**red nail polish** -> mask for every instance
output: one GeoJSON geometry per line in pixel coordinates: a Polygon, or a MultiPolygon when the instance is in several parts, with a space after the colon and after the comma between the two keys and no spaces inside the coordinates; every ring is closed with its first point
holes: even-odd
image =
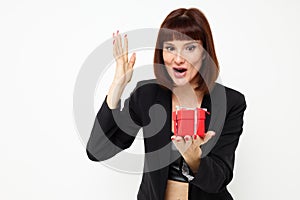
{"type": "Polygon", "coordinates": [[[189,141],[189,137],[186,137],[185,140],[188,141],[189,141]]]}
{"type": "Polygon", "coordinates": [[[197,135],[194,135],[194,139],[197,139],[197,135]]]}
{"type": "Polygon", "coordinates": [[[171,137],[172,142],[174,139],[175,141],[175,137],[171,137]]]}

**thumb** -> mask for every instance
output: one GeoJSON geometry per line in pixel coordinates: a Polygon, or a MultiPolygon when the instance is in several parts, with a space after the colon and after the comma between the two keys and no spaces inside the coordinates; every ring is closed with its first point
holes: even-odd
{"type": "Polygon", "coordinates": [[[205,135],[204,139],[204,143],[208,142],[213,136],[215,136],[216,133],[213,131],[208,131],[205,135]]]}
{"type": "Polygon", "coordinates": [[[131,69],[132,69],[135,63],[136,57],[136,53],[133,53],[131,57],[130,58],[128,66],[130,70],[131,69]]]}

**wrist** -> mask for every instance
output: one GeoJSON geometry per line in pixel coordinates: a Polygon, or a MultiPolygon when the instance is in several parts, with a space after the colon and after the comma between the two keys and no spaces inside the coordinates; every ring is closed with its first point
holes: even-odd
{"type": "Polygon", "coordinates": [[[119,102],[122,95],[123,91],[125,87],[124,85],[116,83],[112,83],[109,90],[107,97],[107,103],[110,109],[114,109],[117,108],[119,102]]]}
{"type": "Polygon", "coordinates": [[[200,163],[202,152],[200,148],[200,146],[197,150],[196,148],[192,155],[183,155],[183,157],[186,162],[194,174],[196,174],[200,165],[200,163]]]}
{"type": "Polygon", "coordinates": [[[202,152],[201,148],[200,147],[196,147],[198,148],[195,148],[191,151],[187,151],[182,155],[186,161],[192,162],[196,162],[201,158],[202,152]]]}
{"type": "Polygon", "coordinates": [[[124,88],[126,87],[127,83],[124,83],[126,82],[119,80],[121,79],[114,79],[112,83],[111,82],[111,87],[124,88]]]}

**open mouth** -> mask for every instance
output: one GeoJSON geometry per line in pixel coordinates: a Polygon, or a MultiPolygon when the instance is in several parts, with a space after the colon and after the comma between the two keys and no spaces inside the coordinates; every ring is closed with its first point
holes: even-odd
{"type": "Polygon", "coordinates": [[[172,69],[176,72],[182,73],[188,70],[184,68],[174,68],[172,69]]]}
{"type": "Polygon", "coordinates": [[[176,78],[180,78],[180,79],[185,77],[186,75],[186,73],[187,69],[185,68],[177,67],[173,67],[174,73],[174,77],[176,78]]]}

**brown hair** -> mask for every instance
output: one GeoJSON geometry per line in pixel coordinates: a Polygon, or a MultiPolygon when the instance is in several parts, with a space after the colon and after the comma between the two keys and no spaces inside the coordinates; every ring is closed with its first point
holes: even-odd
{"type": "Polygon", "coordinates": [[[200,80],[198,89],[207,93],[214,84],[218,76],[219,72],[219,66],[215,51],[213,39],[210,27],[208,21],[205,16],[201,11],[196,8],[184,9],[186,8],[180,8],[171,12],[165,19],[161,25],[158,35],[156,46],[154,54],[154,73],[159,83],[164,86],[169,87],[173,87],[174,83],[168,74],[164,65],[163,56],[163,44],[165,41],[180,40],[200,40],[205,51],[206,55],[199,72],[200,80]]]}

